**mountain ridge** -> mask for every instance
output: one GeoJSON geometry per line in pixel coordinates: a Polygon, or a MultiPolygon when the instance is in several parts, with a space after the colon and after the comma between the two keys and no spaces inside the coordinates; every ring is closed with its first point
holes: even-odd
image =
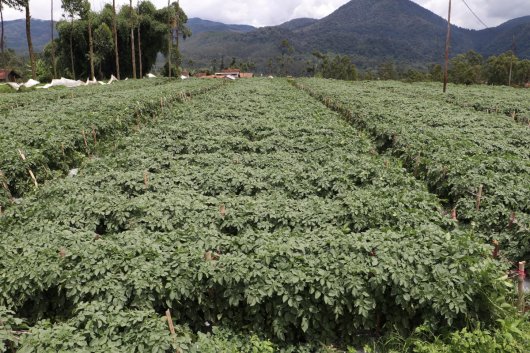
{"type": "MultiPolygon", "coordinates": [[[[210,67],[213,62],[221,63],[224,56],[228,60],[235,58],[240,61],[254,62],[261,71],[266,67],[277,66],[282,55],[281,42],[287,39],[294,49],[292,66],[296,74],[304,70],[303,66],[315,59],[310,54],[315,51],[351,56],[356,65],[366,68],[374,67],[383,62],[392,61],[397,64],[420,68],[424,68],[434,63],[440,63],[443,59],[447,23],[445,19],[409,0],[351,0],[323,19],[298,18],[278,25],[257,28],[249,25],[230,24],[190,17],[188,24],[192,31],[192,36],[182,43],[182,54],[198,67],[210,67]]],[[[530,15],[508,20],[499,26],[481,30],[473,30],[452,26],[451,56],[474,49],[484,56],[496,55],[510,50],[514,36],[517,44],[517,55],[522,58],[530,58],[530,15]]],[[[6,21],[7,47],[13,47],[14,42],[18,43],[17,51],[27,53],[24,20],[6,21]],[[19,29],[13,32],[19,36],[13,43],[10,24],[18,21],[19,29]]],[[[49,39],[50,23],[44,20],[32,20],[35,50],[40,52],[49,39]]]]}

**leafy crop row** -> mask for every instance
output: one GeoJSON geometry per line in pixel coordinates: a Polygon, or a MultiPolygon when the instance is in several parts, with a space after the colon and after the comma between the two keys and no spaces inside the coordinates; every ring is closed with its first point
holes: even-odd
{"type": "Polygon", "coordinates": [[[387,150],[393,155],[399,157],[408,170],[428,184],[431,190],[444,199],[446,206],[462,224],[477,228],[491,239],[501,241],[507,256],[513,260],[527,259],[530,255],[530,165],[530,129],[511,120],[488,114],[463,109],[427,95],[422,95],[415,86],[403,85],[396,87],[382,83],[347,83],[336,80],[297,80],[298,85],[323,101],[329,106],[342,112],[347,119],[370,132],[376,139],[380,150],[387,150]]]}
{"type": "MultiPolygon", "coordinates": [[[[0,303],[34,328],[21,341],[22,349],[97,351],[120,343],[130,351],[165,351],[169,345],[177,345],[185,352],[214,351],[216,346],[195,333],[221,327],[244,332],[256,332],[276,341],[350,343],[355,337],[396,327],[407,330],[427,320],[436,325],[462,325],[469,317],[488,322],[492,317],[494,299],[507,294],[501,266],[491,258],[491,247],[479,244],[472,232],[451,229],[455,226],[426,186],[409,175],[393,157],[378,156],[370,140],[323,106],[282,81],[254,80],[237,82],[166,111],[158,123],[116,142],[106,156],[88,162],[77,177],[51,182],[8,210],[0,220],[0,303]],[[160,322],[168,307],[181,330],[176,344],[160,322]]],[[[257,340],[253,344],[268,352],[268,340],[257,340]]]]}
{"type": "Polygon", "coordinates": [[[473,85],[469,86],[459,85],[449,85],[448,94],[443,94],[438,83],[416,83],[412,85],[395,81],[382,81],[377,83],[378,89],[399,93],[414,98],[421,97],[447,102],[463,108],[496,115],[494,116],[499,119],[505,119],[507,118],[528,126],[530,122],[530,91],[503,86],[491,86],[473,85]]]}
{"type": "Polygon", "coordinates": [[[211,81],[192,81],[164,84],[147,89],[141,88],[129,89],[125,83],[115,86],[122,88],[111,93],[100,87],[97,93],[70,99],[44,101],[7,111],[0,119],[0,207],[4,208],[37,184],[64,174],[71,168],[76,167],[85,156],[93,154],[99,141],[130,131],[138,130],[142,125],[155,120],[160,111],[167,108],[169,103],[206,90],[214,86],[211,81]]]}
{"type": "Polygon", "coordinates": [[[155,80],[132,80],[115,82],[110,85],[100,86],[102,85],[92,85],[73,88],[60,87],[56,87],[49,89],[37,89],[22,93],[4,94],[0,95],[0,116],[12,109],[22,108],[28,106],[33,106],[47,102],[64,104],[63,100],[68,100],[78,98],[85,98],[89,96],[96,95],[100,97],[106,96],[111,97],[114,92],[141,89],[148,90],[160,85],[168,84],[172,80],[159,78],[155,80]]]}

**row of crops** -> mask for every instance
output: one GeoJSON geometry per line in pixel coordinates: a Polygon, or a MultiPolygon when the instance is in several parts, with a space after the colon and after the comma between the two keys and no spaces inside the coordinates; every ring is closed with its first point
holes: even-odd
{"type": "Polygon", "coordinates": [[[485,324],[496,321],[497,298],[508,298],[511,290],[503,276],[505,267],[491,257],[492,246],[484,245],[472,229],[460,229],[426,185],[405,170],[400,160],[388,155],[379,155],[369,137],[340,119],[339,115],[283,81],[250,80],[237,82],[173,106],[159,113],[157,123],[106,144],[99,157],[87,160],[75,178],[51,180],[0,216],[0,310],[9,326],[30,328],[11,342],[19,351],[122,352],[264,352],[316,352],[323,345],[346,346],[393,328],[405,333],[426,321],[434,327],[462,327],[473,318],[485,324]],[[177,330],[172,336],[163,317],[169,308],[177,330]]]}
{"type": "Polygon", "coordinates": [[[52,102],[63,104],[62,100],[82,97],[86,97],[97,94],[99,98],[106,94],[109,98],[115,92],[138,89],[150,90],[157,86],[164,85],[171,82],[169,79],[159,78],[158,79],[146,80],[117,81],[109,85],[103,87],[99,84],[93,85],[82,86],[74,88],[69,88],[60,86],[49,89],[33,89],[27,92],[0,95],[0,114],[5,114],[8,110],[21,107],[35,105],[35,103],[52,102]]]}
{"type": "MultiPolygon", "coordinates": [[[[433,93],[427,94],[425,87],[407,84],[370,82],[352,84],[338,81],[304,79],[297,80],[296,84],[342,114],[349,121],[367,131],[376,139],[378,150],[399,158],[405,167],[419,179],[425,181],[431,190],[443,200],[445,208],[462,224],[478,230],[490,240],[501,241],[504,256],[512,260],[530,259],[530,128],[502,115],[466,109],[448,102],[433,93]]],[[[486,96],[491,93],[486,88],[482,88],[486,96]]],[[[524,98],[519,97],[519,102],[525,102],[524,98]]]]}
{"type": "Polygon", "coordinates": [[[219,85],[208,81],[195,80],[183,82],[171,83],[164,81],[148,81],[147,88],[136,81],[122,82],[106,87],[84,87],[74,90],[63,90],[39,92],[18,95],[7,95],[13,100],[18,99],[23,102],[29,99],[33,104],[22,104],[17,108],[6,109],[0,116],[0,208],[4,209],[29,190],[33,189],[44,181],[65,175],[70,169],[78,165],[85,158],[92,155],[101,141],[139,130],[142,126],[156,120],[158,115],[171,102],[185,99],[219,85]]]}
{"type": "Polygon", "coordinates": [[[530,122],[530,91],[503,86],[494,86],[472,85],[468,86],[460,85],[449,85],[447,94],[442,93],[439,83],[416,83],[412,84],[395,81],[381,81],[376,83],[374,82],[369,83],[369,86],[377,85],[378,89],[382,91],[389,91],[395,93],[399,93],[413,99],[420,97],[438,101],[450,103],[462,108],[495,115],[497,119],[504,117],[528,126],[530,122]]]}

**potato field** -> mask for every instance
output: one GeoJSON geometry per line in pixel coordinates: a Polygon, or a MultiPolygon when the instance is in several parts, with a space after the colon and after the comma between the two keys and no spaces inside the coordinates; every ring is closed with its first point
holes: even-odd
{"type": "Polygon", "coordinates": [[[438,85],[391,82],[350,82],[316,79],[251,79],[232,82],[193,79],[180,82],[165,80],[119,82],[113,86],[0,95],[0,352],[178,352],[182,353],[349,352],[483,352],[481,344],[495,352],[530,352],[530,322],[517,293],[517,262],[530,259],[530,93],[522,90],[451,86],[449,95],[441,95],[438,85]]]}

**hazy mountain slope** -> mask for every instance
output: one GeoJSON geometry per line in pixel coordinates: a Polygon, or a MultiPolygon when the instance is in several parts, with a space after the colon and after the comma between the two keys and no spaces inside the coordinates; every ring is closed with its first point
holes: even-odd
{"type": "Polygon", "coordinates": [[[206,32],[231,32],[244,33],[252,31],[256,29],[255,27],[247,25],[242,25],[226,24],[218,22],[211,21],[198,18],[189,18],[187,25],[191,30],[193,35],[206,32]]]}
{"type": "MultiPolygon", "coordinates": [[[[6,48],[10,48],[19,53],[27,53],[28,51],[26,33],[25,24],[25,20],[21,19],[20,20],[6,21],[4,22],[5,32],[6,48]]],[[[45,46],[51,39],[51,26],[49,20],[45,20],[31,19],[31,28],[33,45],[36,52],[41,52],[45,46]]],[[[57,36],[57,32],[55,32],[55,36],[57,36]]]]}

